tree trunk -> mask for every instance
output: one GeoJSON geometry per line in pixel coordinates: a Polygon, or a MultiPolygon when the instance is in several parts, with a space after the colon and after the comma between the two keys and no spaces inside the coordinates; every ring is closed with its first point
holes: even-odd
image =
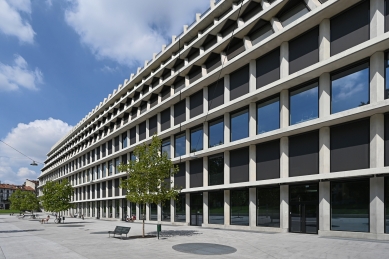
{"type": "MultiPolygon", "coordinates": [[[[145,235],[145,215],[146,214],[142,214],[142,236],[144,239],[145,235]]],[[[143,212],[145,213],[146,209],[146,205],[144,202],[143,207],[143,212]]]]}

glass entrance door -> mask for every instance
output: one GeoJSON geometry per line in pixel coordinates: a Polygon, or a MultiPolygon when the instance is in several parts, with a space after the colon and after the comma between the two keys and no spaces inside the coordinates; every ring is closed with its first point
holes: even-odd
{"type": "Polygon", "coordinates": [[[201,226],[203,222],[203,197],[202,193],[191,193],[190,196],[190,225],[199,226],[201,226]]]}
{"type": "Polygon", "coordinates": [[[303,185],[293,185],[289,186],[290,194],[290,216],[289,220],[290,228],[290,232],[299,233],[306,233],[317,234],[318,230],[318,184],[305,184],[303,185]]]}

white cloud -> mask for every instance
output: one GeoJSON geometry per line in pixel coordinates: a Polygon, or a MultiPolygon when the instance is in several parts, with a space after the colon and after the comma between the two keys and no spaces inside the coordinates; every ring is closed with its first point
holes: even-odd
{"type": "Polygon", "coordinates": [[[35,70],[29,70],[28,65],[25,59],[19,55],[15,55],[14,64],[12,65],[7,65],[0,62],[0,90],[7,91],[17,90],[22,87],[32,90],[37,90],[37,84],[43,84],[43,75],[39,68],[35,68],[35,70]]]}
{"type": "Polygon", "coordinates": [[[152,0],[132,1],[120,0],[114,1],[98,0],[90,1],[70,0],[70,6],[65,12],[65,17],[66,21],[79,35],[82,43],[90,48],[97,58],[107,58],[116,61],[121,64],[130,66],[132,65],[143,64],[145,60],[151,60],[153,52],[159,52],[163,44],[168,43],[166,39],[171,39],[172,34],[176,35],[181,32],[184,24],[189,24],[195,20],[195,13],[205,11],[209,6],[209,0],[170,0],[158,1],[152,0]]]}
{"type": "Polygon", "coordinates": [[[31,14],[31,4],[30,0],[0,0],[0,32],[6,35],[14,36],[18,38],[20,42],[27,43],[33,43],[35,33],[30,23],[23,19],[21,13],[24,13],[28,15],[31,14]]]}
{"type": "MultiPolygon", "coordinates": [[[[71,130],[72,126],[60,120],[50,118],[46,120],[36,120],[27,124],[19,123],[16,128],[12,129],[2,141],[8,144],[34,160],[43,163],[48,152],[53,145],[68,132],[71,130]]],[[[37,167],[28,166],[32,161],[30,160],[11,148],[0,142],[0,180],[3,182],[18,184],[22,183],[27,179],[37,178],[43,165],[41,164],[37,167]]]]}

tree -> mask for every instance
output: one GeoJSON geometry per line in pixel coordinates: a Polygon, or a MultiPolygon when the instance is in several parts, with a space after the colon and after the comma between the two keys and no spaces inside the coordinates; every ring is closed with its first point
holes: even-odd
{"type": "Polygon", "coordinates": [[[42,205],[46,211],[49,211],[58,213],[62,211],[66,211],[74,206],[70,203],[71,199],[71,195],[73,194],[73,189],[67,179],[66,179],[61,182],[57,182],[49,181],[44,185],[43,190],[43,194],[40,198],[42,205]]]}
{"type": "MultiPolygon", "coordinates": [[[[178,172],[178,168],[173,165],[166,153],[161,153],[161,141],[157,136],[153,136],[152,140],[150,145],[140,145],[135,148],[134,153],[136,160],[130,160],[128,164],[121,164],[119,167],[119,171],[128,173],[128,178],[121,181],[121,188],[126,189],[127,193],[126,198],[131,202],[141,204],[142,207],[144,212],[147,204],[156,203],[154,204],[162,203],[173,198],[175,199],[179,193],[179,190],[171,187],[171,181],[165,181],[178,172]]],[[[144,216],[143,218],[143,231],[142,236],[145,237],[144,222],[144,216]]]]}
{"type": "Polygon", "coordinates": [[[11,204],[11,209],[15,210],[24,211],[31,211],[32,214],[34,210],[39,210],[39,201],[34,192],[22,190],[17,190],[9,197],[11,204]]]}

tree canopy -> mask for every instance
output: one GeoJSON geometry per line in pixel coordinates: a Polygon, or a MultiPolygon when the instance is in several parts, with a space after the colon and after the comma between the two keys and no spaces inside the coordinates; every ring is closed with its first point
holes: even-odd
{"type": "Polygon", "coordinates": [[[121,181],[121,188],[126,189],[127,191],[126,198],[131,202],[145,205],[153,203],[158,204],[177,197],[179,190],[171,186],[170,177],[178,172],[178,168],[173,165],[166,153],[161,153],[161,141],[157,136],[153,136],[152,140],[150,145],[143,144],[136,147],[134,151],[135,160],[131,160],[126,164],[121,164],[119,167],[120,172],[128,172],[128,178],[121,181]]]}
{"type": "Polygon", "coordinates": [[[39,201],[34,192],[22,190],[15,190],[17,191],[13,192],[9,199],[10,199],[11,205],[11,209],[15,210],[24,211],[29,211],[33,212],[34,211],[39,210],[39,201]]]}
{"type": "Polygon", "coordinates": [[[46,211],[54,212],[58,212],[65,211],[73,207],[74,206],[70,203],[71,199],[71,195],[73,194],[73,189],[67,179],[60,182],[47,181],[43,188],[43,194],[40,198],[42,205],[46,211]]]}

